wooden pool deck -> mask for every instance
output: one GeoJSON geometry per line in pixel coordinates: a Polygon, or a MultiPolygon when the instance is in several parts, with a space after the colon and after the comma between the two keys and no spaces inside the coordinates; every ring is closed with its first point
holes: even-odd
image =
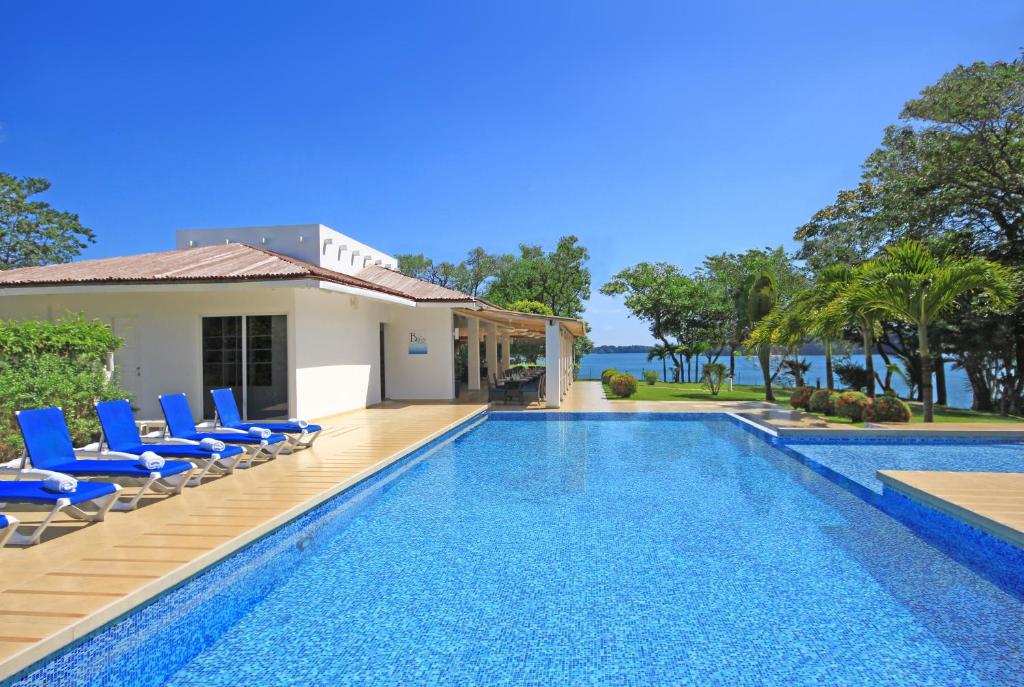
{"type": "Polygon", "coordinates": [[[1024,473],[918,471],[897,471],[883,470],[878,472],[878,477],[886,486],[934,509],[956,518],[1018,547],[1024,548],[1024,473]]]}
{"type": "MultiPolygon", "coordinates": [[[[134,512],[109,514],[104,522],[88,525],[66,518],[59,519],[44,542],[31,548],[0,547],[0,681],[19,671],[157,595],[428,442],[485,409],[483,404],[391,403],[318,420],[327,428],[314,447],[186,490],[181,496],[155,498],[134,512]]],[[[26,523],[38,522],[42,513],[3,509],[26,523]]]]}

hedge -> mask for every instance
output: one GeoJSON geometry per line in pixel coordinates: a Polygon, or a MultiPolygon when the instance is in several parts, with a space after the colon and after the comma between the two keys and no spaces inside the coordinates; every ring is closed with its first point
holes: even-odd
{"type": "Polygon", "coordinates": [[[109,355],[121,345],[121,341],[103,322],[86,320],[76,314],[55,322],[40,322],[0,321],[0,461],[20,456],[24,448],[14,415],[16,410],[53,406],[63,407],[72,437],[78,446],[98,439],[99,429],[93,405],[95,401],[127,397],[126,393],[117,385],[116,378],[109,378],[104,363],[109,355]]]}
{"type": "Polygon", "coordinates": [[[609,385],[615,395],[621,398],[627,398],[635,394],[638,389],[638,384],[636,378],[628,374],[616,374],[611,379],[609,385]]]}
{"type": "Polygon", "coordinates": [[[804,386],[795,388],[789,399],[789,402],[793,408],[798,409],[809,410],[809,402],[812,395],[816,390],[813,387],[804,386]]]}
{"type": "Polygon", "coordinates": [[[910,422],[912,415],[911,408],[907,403],[895,396],[886,394],[886,395],[876,397],[865,413],[865,420],[879,422],[910,422]]]}
{"type": "Polygon", "coordinates": [[[866,412],[871,404],[871,399],[863,393],[858,391],[848,391],[839,395],[835,403],[835,413],[836,415],[850,419],[855,422],[863,421],[866,412]]]}

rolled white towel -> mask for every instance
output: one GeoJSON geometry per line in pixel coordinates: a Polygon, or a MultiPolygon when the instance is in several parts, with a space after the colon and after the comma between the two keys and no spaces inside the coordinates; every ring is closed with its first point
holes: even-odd
{"type": "Polygon", "coordinates": [[[302,429],[308,428],[309,422],[306,420],[296,418],[289,419],[289,423],[297,426],[302,429]]]}
{"type": "Polygon", "coordinates": [[[214,453],[218,453],[224,451],[226,447],[225,443],[222,441],[208,437],[199,440],[199,446],[204,450],[214,453]]]}
{"type": "Polygon", "coordinates": [[[143,468],[149,470],[158,470],[164,467],[165,463],[164,458],[151,451],[146,451],[139,455],[138,465],[143,468]]]}
{"type": "Polygon", "coordinates": [[[58,473],[54,473],[43,479],[43,486],[44,490],[56,493],[71,493],[77,490],[77,480],[70,476],[58,473]]]}
{"type": "Polygon", "coordinates": [[[262,439],[269,439],[272,433],[269,429],[265,428],[257,427],[250,427],[248,430],[248,434],[252,437],[262,439]]]}

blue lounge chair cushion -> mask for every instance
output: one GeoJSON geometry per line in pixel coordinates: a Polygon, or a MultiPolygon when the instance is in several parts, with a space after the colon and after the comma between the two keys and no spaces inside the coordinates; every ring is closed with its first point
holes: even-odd
{"type": "Polygon", "coordinates": [[[166,461],[164,466],[156,470],[148,470],[132,460],[78,459],[66,464],[48,468],[61,473],[73,476],[107,476],[147,477],[153,472],[159,473],[161,477],[168,477],[193,469],[193,464],[183,461],[166,461]]]}
{"type": "Polygon", "coordinates": [[[311,424],[304,428],[295,423],[289,422],[242,422],[236,400],[230,388],[212,389],[211,394],[220,423],[225,427],[247,431],[251,428],[258,427],[268,429],[273,432],[284,433],[300,433],[304,432],[311,433],[321,431],[321,426],[311,424]]]}
{"type": "Polygon", "coordinates": [[[5,529],[10,524],[7,518],[7,517],[2,514],[0,514],[0,529],[5,529]]]}
{"type": "Polygon", "coordinates": [[[24,439],[25,447],[34,468],[46,470],[55,470],[53,466],[72,462],[76,460],[73,443],[67,427],[63,412],[59,407],[17,411],[16,417],[24,439]]]}
{"type": "Polygon", "coordinates": [[[51,504],[63,498],[67,499],[73,504],[89,501],[115,493],[116,489],[114,484],[99,482],[79,482],[75,491],[68,493],[57,493],[44,489],[42,481],[28,480],[20,481],[0,481],[0,502],[51,504]]]}
{"type": "MultiPolygon", "coordinates": [[[[168,429],[172,436],[192,440],[200,440],[204,438],[211,438],[233,444],[260,444],[263,440],[240,433],[198,432],[185,393],[174,394],[162,395],[158,398],[167,423],[168,429]]],[[[265,441],[269,444],[276,444],[285,441],[285,437],[280,434],[273,434],[265,441]]]]}

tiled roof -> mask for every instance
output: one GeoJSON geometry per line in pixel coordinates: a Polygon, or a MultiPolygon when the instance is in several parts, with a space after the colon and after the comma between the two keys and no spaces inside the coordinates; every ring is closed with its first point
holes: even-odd
{"type": "Polygon", "coordinates": [[[370,266],[357,273],[356,277],[386,288],[390,288],[401,292],[418,301],[458,301],[463,302],[474,301],[473,297],[465,293],[434,284],[405,275],[397,271],[378,266],[370,266]]]}
{"type": "Polygon", "coordinates": [[[29,267],[0,271],[0,287],[61,286],[66,285],[225,282],[302,279],[316,279],[403,297],[411,297],[399,290],[341,273],[270,251],[238,243],[220,245],[34,267],[29,267]]]}

